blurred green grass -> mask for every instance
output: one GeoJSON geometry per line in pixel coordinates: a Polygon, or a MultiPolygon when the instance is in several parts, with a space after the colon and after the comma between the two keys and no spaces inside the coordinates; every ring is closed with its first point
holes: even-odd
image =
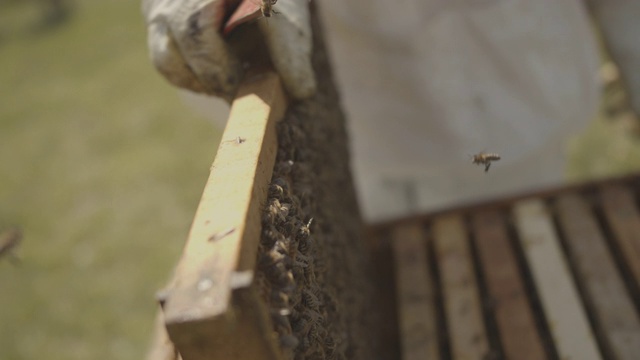
{"type": "Polygon", "coordinates": [[[622,175],[640,170],[640,121],[630,108],[629,101],[616,68],[603,49],[603,64],[601,70],[601,77],[603,81],[602,101],[598,112],[588,128],[569,142],[568,147],[568,180],[573,181],[581,181],[622,175]]]}
{"type": "MultiPolygon", "coordinates": [[[[7,2],[0,5],[0,229],[15,223],[24,229],[25,240],[18,252],[24,263],[17,267],[0,260],[0,359],[141,359],[147,347],[155,309],[153,294],[161,287],[176,262],[196,208],[220,135],[209,121],[194,115],[178,98],[177,92],[157,75],[147,60],[145,30],[137,0],[78,1],[69,20],[56,28],[34,30],[41,14],[36,2],[7,2]]],[[[569,178],[579,180],[621,174],[640,168],[640,144],[637,120],[625,110],[620,84],[613,84],[597,117],[586,131],[569,144],[569,178]]]]}
{"type": "Polygon", "coordinates": [[[76,2],[69,21],[49,29],[38,29],[41,13],[37,2],[0,3],[0,229],[13,224],[23,227],[25,239],[18,251],[23,263],[16,268],[6,261],[0,262],[0,359],[141,359],[146,349],[155,311],[154,292],[162,286],[178,257],[200,197],[220,135],[211,122],[192,113],[180,100],[176,91],[157,74],[149,63],[146,50],[146,31],[140,11],[140,1],[125,0],[76,2]]]}

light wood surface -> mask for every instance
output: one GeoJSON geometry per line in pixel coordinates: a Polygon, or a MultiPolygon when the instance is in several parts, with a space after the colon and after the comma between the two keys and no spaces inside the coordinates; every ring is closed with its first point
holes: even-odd
{"type": "Polygon", "coordinates": [[[546,356],[542,341],[537,329],[532,309],[525,290],[523,277],[520,273],[512,244],[510,243],[504,218],[496,209],[475,213],[472,217],[472,227],[475,238],[475,242],[489,297],[491,301],[501,342],[506,359],[533,360],[545,360],[546,356]]]}
{"type": "Polygon", "coordinates": [[[594,336],[589,324],[575,285],[560,246],[557,234],[554,229],[551,217],[544,203],[540,199],[523,200],[515,205],[513,211],[515,217],[517,232],[533,277],[556,348],[561,359],[582,360],[596,360],[601,358],[594,336]]]}
{"type": "Polygon", "coordinates": [[[636,360],[640,354],[640,320],[632,302],[626,291],[625,286],[591,210],[586,202],[575,194],[568,194],[560,197],[557,202],[560,224],[571,256],[576,267],[576,271],[588,297],[602,335],[606,350],[614,359],[625,360],[636,360]]]}
{"type": "Polygon", "coordinates": [[[446,318],[450,337],[451,355],[453,360],[482,360],[487,356],[489,349],[481,307],[479,294],[475,276],[466,232],[463,220],[460,215],[451,215],[436,218],[433,223],[433,230],[437,260],[439,267],[446,318]]]}
{"type": "Polygon", "coordinates": [[[265,202],[277,152],[276,123],[284,114],[286,101],[278,76],[272,72],[254,76],[245,81],[232,105],[231,112],[185,247],[167,294],[164,306],[164,317],[168,333],[184,360],[241,359],[277,359],[279,355],[266,312],[251,285],[253,278],[261,227],[261,206],[265,202]]]}

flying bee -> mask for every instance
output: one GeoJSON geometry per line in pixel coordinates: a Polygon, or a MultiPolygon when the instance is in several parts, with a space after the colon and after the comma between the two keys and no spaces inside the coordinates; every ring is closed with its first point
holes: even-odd
{"type": "Polygon", "coordinates": [[[497,161],[501,159],[500,155],[496,153],[492,153],[480,152],[480,153],[473,155],[471,155],[472,163],[474,164],[481,165],[485,165],[485,172],[489,172],[488,171],[493,161],[497,161]]]}

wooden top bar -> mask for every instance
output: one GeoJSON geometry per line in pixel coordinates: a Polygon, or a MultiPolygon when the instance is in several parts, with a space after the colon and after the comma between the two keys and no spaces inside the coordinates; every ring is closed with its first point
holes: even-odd
{"type": "Polygon", "coordinates": [[[538,198],[517,203],[514,208],[514,215],[519,236],[528,264],[531,269],[551,333],[561,359],[597,360],[602,358],[596,344],[594,335],[592,331],[568,266],[562,252],[557,234],[554,229],[551,217],[544,203],[538,198]]]}
{"type": "Polygon", "coordinates": [[[614,235],[613,241],[620,250],[633,277],[636,288],[640,287],[640,213],[634,201],[633,193],[625,186],[616,184],[602,187],[600,194],[604,215],[614,235]]]}
{"type": "Polygon", "coordinates": [[[513,248],[509,241],[505,219],[497,210],[487,210],[489,211],[475,213],[472,217],[472,228],[475,235],[475,241],[488,290],[488,294],[492,302],[499,334],[501,339],[505,358],[509,359],[532,360],[545,360],[546,356],[540,335],[537,330],[530,302],[528,301],[523,279],[520,273],[513,248]]]}
{"type": "Polygon", "coordinates": [[[451,357],[455,360],[483,360],[489,356],[489,346],[483,318],[478,285],[474,274],[471,253],[469,247],[468,238],[462,217],[457,214],[435,218],[433,226],[435,249],[440,269],[445,312],[450,331],[451,357]]]}
{"type": "Polygon", "coordinates": [[[396,279],[399,309],[399,323],[400,331],[403,335],[401,341],[403,360],[436,360],[440,358],[439,352],[434,287],[427,255],[427,240],[425,232],[419,224],[400,226],[392,232],[394,260],[396,267],[396,279]]]}
{"type": "Polygon", "coordinates": [[[625,288],[624,283],[608,248],[604,237],[588,204],[577,195],[572,193],[561,196],[558,200],[557,205],[561,227],[564,232],[569,254],[575,264],[578,275],[577,279],[589,296],[585,297],[598,324],[606,353],[612,355],[614,359],[623,360],[632,360],[637,359],[640,352],[640,321],[633,304],[625,288]]]}
{"type": "MultiPolygon", "coordinates": [[[[163,308],[165,323],[170,337],[185,360],[216,359],[229,359],[240,354],[255,354],[243,358],[262,359],[276,359],[277,355],[269,344],[269,339],[261,339],[254,345],[240,339],[233,341],[219,341],[223,339],[230,339],[232,328],[251,323],[243,320],[245,316],[265,317],[247,310],[240,313],[232,308],[232,292],[244,288],[243,301],[257,303],[248,305],[253,310],[259,309],[258,300],[251,289],[261,229],[261,205],[265,202],[277,151],[276,123],[284,115],[286,101],[279,78],[275,73],[270,72],[254,76],[245,81],[232,105],[230,116],[219,147],[183,253],[170,286],[167,290],[163,308]],[[207,338],[210,345],[203,345],[207,338]],[[216,349],[212,349],[214,340],[216,349]]],[[[265,337],[271,333],[267,330],[265,337]]]]}

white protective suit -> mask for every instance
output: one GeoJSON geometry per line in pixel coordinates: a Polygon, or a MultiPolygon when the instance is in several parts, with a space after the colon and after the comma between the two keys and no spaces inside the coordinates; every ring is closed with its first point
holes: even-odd
{"type": "MultiPolygon", "coordinates": [[[[346,111],[351,139],[352,162],[360,204],[366,220],[374,221],[471,202],[560,183],[563,179],[565,164],[564,147],[569,136],[584,128],[593,115],[598,103],[598,55],[595,41],[583,4],[576,0],[317,0],[319,4],[343,105],[346,111]],[[497,152],[503,157],[486,174],[483,167],[472,165],[469,155],[482,151],[497,152]]],[[[276,9],[287,1],[279,0],[276,9]]]]}

